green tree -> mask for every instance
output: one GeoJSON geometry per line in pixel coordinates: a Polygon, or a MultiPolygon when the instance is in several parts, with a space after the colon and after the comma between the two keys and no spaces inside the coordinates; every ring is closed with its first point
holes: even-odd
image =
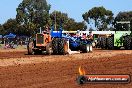
{"type": "Polygon", "coordinates": [[[29,30],[25,29],[24,25],[21,25],[17,23],[16,19],[8,19],[7,22],[6,22],[1,26],[0,27],[0,33],[4,35],[6,34],[13,33],[17,35],[25,35],[29,36],[30,32],[29,30]]]}
{"type": "Polygon", "coordinates": [[[63,13],[59,11],[53,11],[50,15],[50,17],[53,25],[54,23],[56,31],[60,26],[64,27],[65,23],[67,23],[68,19],[68,17],[67,13],[63,13]]]}
{"type": "Polygon", "coordinates": [[[21,2],[16,10],[17,12],[16,18],[17,22],[24,26],[27,30],[31,32],[32,35],[34,32],[37,32],[37,29],[42,28],[46,25],[48,25],[49,21],[49,14],[50,6],[51,5],[47,4],[46,0],[23,0],[22,3],[21,2]]]}
{"type": "Polygon", "coordinates": [[[8,19],[7,22],[6,21],[3,25],[4,31],[5,33],[3,34],[16,33],[17,33],[17,29],[18,31],[17,26],[17,21],[14,19],[8,19]]]}
{"type": "Polygon", "coordinates": [[[95,7],[93,8],[87,12],[82,15],[82,16],[85,22],[86,21],[89,25],[91,22],[94,23],[96,28],[100,30],[103,30],[107,28],[107,26],[111,24],[113,20],[113,15],[112,11],[108,10],[107,10],[103,7],[95,7]]]}
{"type": "Polygon", "coordinates": [[[87,27],[84,21],[80,22],[75,22],[76,25],[74,25],[74,30],[76,31],[77,30],[81,30],[85,31],[87,28],[87,27]]]}
{"type": "Polygon", "coordinates": [[[64,30],[69,31],[83,30],[87,28],[85,22],[75,22],[75,20],[71,18],[69,18],[67,13],[63,13],[59,11],[54,11],[50,14],[51,22],[52,23],[55,25],[56,25],[56,29],[57,29],[61,26],[62,26],[64,30]]]}
{"type": "Polygon", "coordinates": [[[5,33],[5,29],[4,31],[3,25],[0,24],[0,35],[4,35],[5,33]]]}
{"type": "Polygon", "coordinates": [[[130,29],[131,28],[132,31],[132,11],[127,11],[129,12],[119,12],[117,16],[115,18],[113,24],[116,29],[114,30],[119,31],[128,31],[129,27],[129,24],[119,24],[116,22],[123,21],[130,21],[131,23],[130,27],[131,25],[130,29]]]}
{"type": "Polygon", "coordinates": [[[67,31],[74,31],[75,30],[74,27],[76,24],[74,19],[71,18],[67,19],[67,20],[64,24],[64,30],[67,31]]]}

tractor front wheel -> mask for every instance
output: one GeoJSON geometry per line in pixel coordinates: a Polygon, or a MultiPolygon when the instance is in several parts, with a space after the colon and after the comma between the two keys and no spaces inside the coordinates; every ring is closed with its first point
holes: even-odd
{"type": "Polygon", "coordinates": [[[33,55],[34,53],[33,49],[34,47],[34,43],[32,42],[30,42],[27,47],[28,53],[29,55],[33,55]]]}

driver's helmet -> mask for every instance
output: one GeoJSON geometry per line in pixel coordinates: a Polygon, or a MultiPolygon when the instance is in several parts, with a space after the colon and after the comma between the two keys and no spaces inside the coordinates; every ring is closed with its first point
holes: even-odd
{"type": "Polygon", "coordinates": [[[48,25],[47,27],[46,25],[45,30],[48,31],[49,29],[48,25]]]}

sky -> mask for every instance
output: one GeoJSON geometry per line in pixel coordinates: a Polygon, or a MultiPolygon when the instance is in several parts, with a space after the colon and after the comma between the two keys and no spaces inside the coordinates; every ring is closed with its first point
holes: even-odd
{"type": "MultiPolygon", "coordinates": [[[[83,21],[82,16],[82,14],[86,12],[92,8],[95,7],[102,6],[109,10],[111,10],[115,15],[113,16],[115,16],[121,11],[132,11],[132,0],[47,0],[48,4],[52,5],[51,6],[51,8],[50,12],[54,11],[55,10],[60,11],[66,13],[67,13],[70,18],[74,18],[77,22],[83,21]]],[[[22,1],[23,0],[1,0],[0,3],[0,24],[2,24],[8,20],[10,18],[15,18],[16,14],[16,9],[18,6],[22,1]]]]}

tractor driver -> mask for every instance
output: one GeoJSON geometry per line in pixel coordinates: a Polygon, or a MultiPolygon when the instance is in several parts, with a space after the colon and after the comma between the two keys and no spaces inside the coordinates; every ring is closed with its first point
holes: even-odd
{"type": "Polygon", "coordinates": [[[51,40],[50,29],[47,25],[45,28],[45,31],[43,31],[44,34],[46,39],[45,40],[46,42],[50,42],[51,40]]]}
{"type": "Polygon", "coordinates": [[[46,26],[43,32],[43,34],[50,34],[50,28],[47,26],[46,26]]]}

